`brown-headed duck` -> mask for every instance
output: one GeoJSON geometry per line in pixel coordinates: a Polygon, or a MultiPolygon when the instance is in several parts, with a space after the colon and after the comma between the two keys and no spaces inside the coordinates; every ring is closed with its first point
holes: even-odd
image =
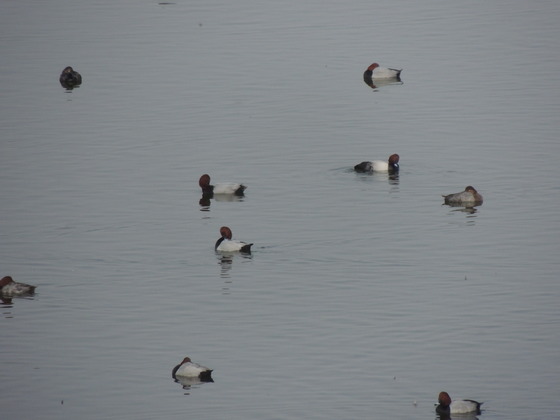
{"type": "Polygon", "coordinates": [[[216,241],[215,246],[215,250],[219,252],[234,252],[251,253],[251,247],[254,243],[247,243],[240,241],[232,240],[232,232],[230,228],[226,226],[222,226],[220,229],[220,233],[221,237],[216,241]]]}
{"type": "Polygon", "coordinates": [[[193,363],[189,357],[185,357],[181,363],[174,367],[172,371],[172,377],[177,380],[177,377],[196,378],[203,382],[213,382],[211,375],[213,370],[198,364],[197,363],[193,363]]]}
{"type": "Polygon", "coordinates": [[[16,282],[9,276],[4,276],[0,281],[0,294],[4,296],[14,296],[29,295],[35,293],[36,286],[16,282]]]}
{"type": "Polygon", "coordinates": [[[443,195],[444,199],[444,204],[455,206],[477,206],[483,204],[483,198],[481,194],[479,194],[475,188],[471,186],[467,186],[464,191],[457,193],[447,195],[443,195]]]}
{"type": "Polygon", "coordinates": [[[448,416],[452,414],[464,414],[471,413],[480,414],[481,412],[480,408],[483,403],[468,399],[464,400],[456,400],[452,401],[451,398],[447,392],[440,392],[438,399],[438,405],[436,405],[436,412],[441,415],[448,416]]]}
{"type": "Polygon", "coordinates": [[[392,154],[387,161],[376,160],[370,161],[365,161],[358,164],[353,167],[356,172],[371,173],[376,172],[393,173],[397,173],[399,170],[399,162],[398,164],[400,158],[398,154],[392,154]]]}
{"type": "Polygon", "coordinates": [[[199,185],[201,188],[204,196],[209,196],[211,197],[215,194],[227,194],[231,195],[244,196],[244,191],[247,187],[245,185],[237,183],[218,183],[214,185],[210,185],[210,176],[207,174],[203,174],[199,180],[199,185]]]}

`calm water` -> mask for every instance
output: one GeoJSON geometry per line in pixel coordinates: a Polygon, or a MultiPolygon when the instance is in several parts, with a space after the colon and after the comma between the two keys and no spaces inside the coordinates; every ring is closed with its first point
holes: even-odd
{"type": "Polygon", "coordinates": [[[555,1],[429,2],[329,2],[179,1],[167,5],[151,1],[5,1],[0,1],[0,197],[0,275],[38,286],[37,295],[1,304],[0,402],[4,419],[177,419],[197,417],[211,419],[435,419],[434,405],[438,392],[486,401],[481,419],[560,419],[560,266],[559,165],[560,3],[555,1]],[[245,199],[200,205],[199,175],[208,172],[215,180],[248,184],[245,199]],[[213,369],[215,382],[184,387],[171,379],[171,369],[186,356],[213,369]],[[235,237],[255,243],[253,255],[222,259],[212,251],[220,225],[230,225],[235,237]],[[385,159],[394,152],[402,157],[399,177],[356,175],[350,168],[362,160],[385,159]],[[402,83],[370,88],[363,83],[362,73],[374,60],[385,66],[403,68],[402,83]],[[442,206],[441,195],[459,191],[470,183],[484,195],[485,203],[474,211],[442,206]],[[83,75],[83,86],[67,92],[58,84],[58,74],[69,64],[83,75]]]}

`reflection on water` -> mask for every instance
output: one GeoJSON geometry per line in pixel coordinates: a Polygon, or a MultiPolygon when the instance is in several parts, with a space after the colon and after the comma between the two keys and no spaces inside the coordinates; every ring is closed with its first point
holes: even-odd
{"type": "Polygon", "coordinates": [[[473,215],[479,210],[474,207],[469,207],[453,206],[447,205],[450,207],[460,207],[449,210],[452,212],[462,212],[467,213],[473,215]]]}
{"type": "Polygon", "coordinates": [[[233,255],[219,255],[219,263],[221,267],[220,276],[220,277],[225,278],[230,278],[230,273],[229,273],[232,268],[233,262],[233,255]]]}
{"type": "Polygon", "coordinates": [[[398,79],[384,79],[372,80],[370,77],[369,79],[364,76],[364,82],[370,87],[374,90],[378,90],[378,89],[386,86],[397,85],[403,85],[404,83],[402,80],[398,79]]]}
{"type": "Polygon", "coordinates": [[[230,252],[216,252],[218,259],[218,263],[221,269],[220,272],[220,278],[230,278],[232,269],[234,264],[234,260],[238,260],[239,263],[243,262],[243,260],[251,260],[253,257],[253,255],[248,253],[230,252]]]}
{"type": "Polygon", "coordinates": [[[231,194],[209,195],[203,194],[199,201],[200,211],[210,211],[211,201],[212,199],[217,202],[240,202],[244,201],[245,196],[240,196],[231,194]]]}
{"type": "MultiPolygon", "coordinates": [[[[181,385],[182,389],[188,391],[192,389],[196,389],[206,384],[213,383],[214,379],[211,378],[208,380],[203,381],[199,378],[183,377],[179,376],[172,380],[181,385]]],[[[185,395],[190,395],[190,393],[186,392],[185,395]]]]}

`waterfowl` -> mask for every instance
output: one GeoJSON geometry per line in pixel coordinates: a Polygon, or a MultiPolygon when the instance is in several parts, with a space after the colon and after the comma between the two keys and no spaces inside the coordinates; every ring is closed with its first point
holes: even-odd
{"type": "Polygon", "coordinates": [[[68,88],[72,88],[81,84],[82,82],[82,76],[70,66],[67,66],[62,72],[59,78],[60,83],[63,87],[68,88]]]}
{"type": "Polygon", "coordinates": [[[477,192],[475,188],[471,186],[467,186],[464,191],[457,193],[446,195],[442,195],[444,198],[444,204],[460,206],[469,206],[480,205],[483,203],[483,199],[482,195],[477,192]]]}
{"type": "Polygon", "coordinates": [[[182,377],[193,378],[197,378],[204,382],[213,382],[211,375],[213,370],[201,365],[192,362],[189,357],[185,357],[182,362],[173,368],[172,373],[172,377],[177,380],[177,376],[182,377]]]}
{"type": "Polygon", "coordinates": [[[367,83],[373,79],[400,79],[400,75],[403,69],[398,69],[386,68],[380,67],[378,63],[373,63],[366,69],[363,76],[366,83],[367,83]]]}
{"type": "Polygon", "coordinates": [[[9,276],[4,276],[0,281],[0,294],[4,296],[19,296],[28,294],[32,294],[35,292],[36,286],[34,286],[22,283],[16,282],[9,276]]]}
{"type": "Polygon", "coordinates": [[[481,413],[480,408],[483,402],[479,402],[472,400],[456,400],[452,401],[451,398],[447,392],[440,392],[438,399],[438,404],[436,407],[436,412],[441,415],[460,414],[474,413],[479,414],[481,413]]]}
{"type": "Polygon", "coordinates": [[[215,194],[227,194],[240,196],[244,196],[244,191],[247,187],[245,185],[236,183],[219,183],[215,185],[210,185],[210,176],[207,174],[203,174],[199,180],[199,185],[202,189],[203,195],[212,197],[215,194]]]}
{"type": "Polygon", "coordinates": [[[398,163],[400,158],[398,154],[392,154],[387,161],[376,160],[372,161],[365,161],[358,164],[353,167],[356,172],[382,172],[395,173],[399,171],[399,165],[398,163]]]}
{"type": "Polygon", "coordinates": [[[215,250],[221,252],[234,252],[251,253],[251,247],[254,243],[247,243],[240,241],[232,240],[232,232],[230,228],[226,226],[221,226],[220,231],[221,237],[217,241],[215,245],[215,250]]]}

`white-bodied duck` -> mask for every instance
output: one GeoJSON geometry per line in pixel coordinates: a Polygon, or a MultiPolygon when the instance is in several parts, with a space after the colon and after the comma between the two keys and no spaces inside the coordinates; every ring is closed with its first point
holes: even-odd
{"type": "Polygon", "coordinates": [[[387,161],[376,160],[370,161],[365,161],[358,164],[353,167],[356,172],[360,172],[371,173],[376,172],[395,173],[399,171],[399,162],[398,164],[400,158],[398,154],[392,154],[387,161]]]}
{"type": "Polygon", "coordinates": [[[438,399],[438,405],[436,405],[436,412],[441,415],[446,416],[453,414],[467,414],[469,413],[480,414],[481,412],[480,408],[483,402],[479,402],[472,400],[468,399],[462,400],[461,399],[452,401],[451,398],[447,392],[440,392],[438,399]]]}
{"type": "Polygon", "coordinates": [[[210,176],[207,174],[203,174],[199,180],[199,185],[202,190],[203,196],[207,196],[211,197],[216,194],[227,194],[231,195],[244,196],[244,191],[247,187],[245,185],[237,183],[220,183],[213,185],[210,184],[210,176]]]}
{"type": "Polygon", "coordinates": [[[178,381],[177,377],[196,378],[203,382],[213,382],[211,375],[213,370],[206,367],[193,362],[191,360],[189,357],[185,357],[181,363],[174,367],[172,371],[172,377],[178,381]]]}
{"type": "Polygon", "coordinates": [[[235,240],[232,239],[232,232],[230,228],[226,226],[221,226],[220,231],[221,237],[217,240],[215,246],[215,250],[219,252],[234,252],[251,253],[251,246],[254,244],[235,240]]]}

